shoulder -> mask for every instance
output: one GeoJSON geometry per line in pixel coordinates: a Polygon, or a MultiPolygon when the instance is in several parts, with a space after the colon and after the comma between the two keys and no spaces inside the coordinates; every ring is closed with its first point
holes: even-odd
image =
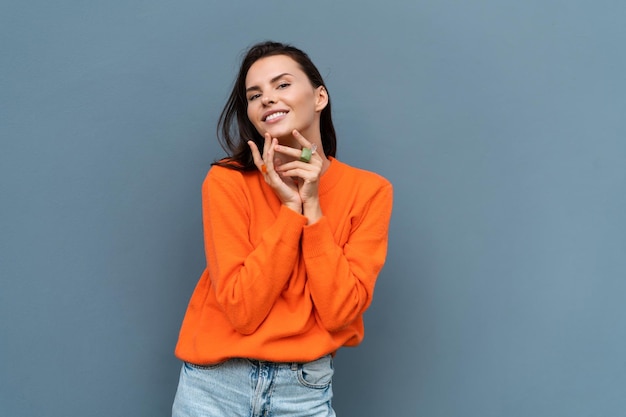
{"type": "Polygon", "coordinates": [[[242,177],[242,172],[224,166],[218,165],[212,165],[207,174],[207,178],[233,178],[242,177]]]}
{"type": "Polygon", "coordinates": [[[387,189],[391,190],[393,188],[390,181],[378,173],[349,165],[336,159],[334,159],[332,163],[336,165],[337,171],[340,175],[341,181],[340,182],[343,187],[357,187],[361,189],[370,190],[374,192],[383,189],[387,189]]]}
{"type": "Polygon", "coordinates": [[[203,187],[205,190],[210,189],[217,189],[235,191],[232,189],[241,189],[248,188],[249,186],[248,182],[258,176],[255,172],[248,172],[217,165],[213,165],[208,172],[203,183],[203,187]]]}
{"type": "Polygon", "coordinates": [[[209,170],[206,177],[208,179],[240,180],[244,180],[257,173],[254,171],[248,171],[241,169],[237,168],[241,166],[239,164],[227,165],[219,165],[216,163],[214,163],[209,170]]]}

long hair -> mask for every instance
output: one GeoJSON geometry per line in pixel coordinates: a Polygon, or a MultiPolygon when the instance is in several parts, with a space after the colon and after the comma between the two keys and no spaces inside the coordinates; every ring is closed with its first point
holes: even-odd
{"type": "MultiPolygon", "coordinates": [[[[250,67],[258,60],[265,57],[279,55],[285,55],[297,62],[300,67],[307,76],[314,88],[322,86],[328,91],[321,75],[307,54],[299,49],[287,44],[269,41],[254,45],[248,50],[243,59],[231,93],[219,117],[217,129],[217,135],[219,143],[228,154],[226,158],[216,161],[211,165],[218,165],[241,171],[249,171],[258,169],[254,164],[251,151],[247,142],[253,140],[259,149],[263,149],[264,139],[258,132],[247,116],[247,105],[245,80],[250,67]]],[[[331,114],[331,104],[329,95],[327,106],[322,110],[320,117],[320,132],[325,155],[334,157],[336,153],[336,135],[331,114]]]]}

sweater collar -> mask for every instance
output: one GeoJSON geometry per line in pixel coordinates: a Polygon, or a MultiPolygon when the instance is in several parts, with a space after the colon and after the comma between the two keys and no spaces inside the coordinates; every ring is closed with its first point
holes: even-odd
{"type": "Polygon", "coordinates": [[[341,177],[342,171],[341,166],[345,165],[333,157],[328,157],[330,164],[328,168],[320,178],[319,191],[320,195],[324,194],[332,189],[339,181],[341,177]]]}

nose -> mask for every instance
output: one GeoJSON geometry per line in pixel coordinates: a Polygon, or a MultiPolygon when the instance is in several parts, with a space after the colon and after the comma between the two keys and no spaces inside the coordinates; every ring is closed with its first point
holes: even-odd
{"type": "Polygon", "coordinates": [[[275,98],[268,95],[264,95],[262,98],[262,103],[267,106],[267,105],[271,104],[275,104],[276,102],[275,98]]]}

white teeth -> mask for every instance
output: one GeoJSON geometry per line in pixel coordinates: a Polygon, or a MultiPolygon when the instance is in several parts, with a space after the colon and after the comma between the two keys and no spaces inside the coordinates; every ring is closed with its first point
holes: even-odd
{"type": "Polygon", "coordinates": [[[277,112],[272,114],[268,116],[267,116],[265,120],[268,121],[272,120],[280,116],[286,115],[288,113],[284,112],[277,112]]]}

